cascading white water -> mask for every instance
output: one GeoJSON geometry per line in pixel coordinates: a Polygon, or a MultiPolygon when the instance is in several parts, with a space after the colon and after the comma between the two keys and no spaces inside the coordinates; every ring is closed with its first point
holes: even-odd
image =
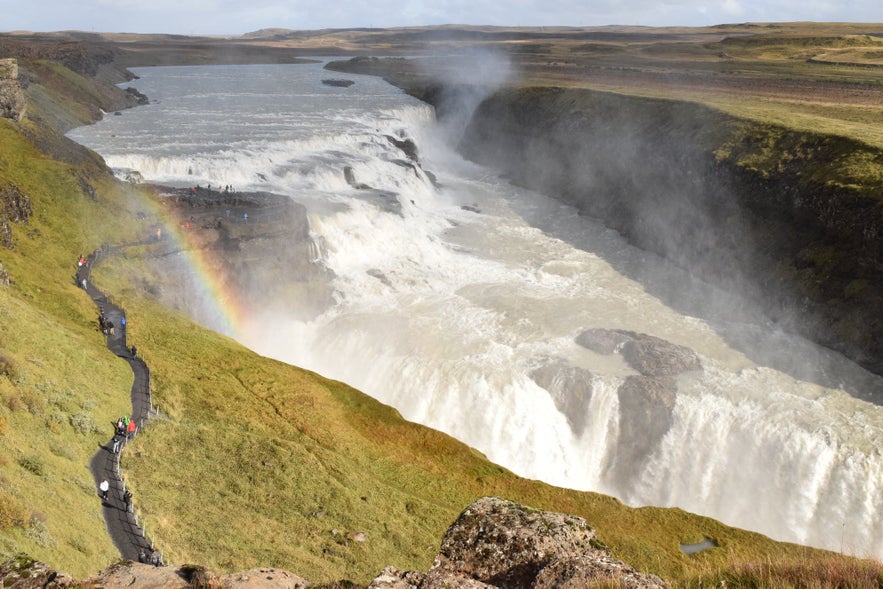
{"type": "MultiPolygon", "coordinates": [[[[490,171],[461,160],[440,140],[429,109],[378,80],[359,76],[351,89],[322,87],[319,66],[243,66],[208,68],[145,68],[137,88],[160,102],[73,132],[73,138],[99,151],[112,167],[135,169],[150,181],[187,185],[208,183],[284,193],[309,207],[311,230],[322,243],[322,260],[334,273],[335,304],[310,322],[255,316],[239,338],[257,351],[349,383],[400,410],[405,417],[452,434],[519,474],[567,487],[611,493],[632,504],[674,505],[778,538],[866,555],[883,557],[883,460],[881,456],[882,410],[843,391],[880,393],[881,381],[843,359],[800,340],[759,328],[730,324],[744,345],[807,359],[804,375],[824,365],[825,377],[799,379],[756,363],[731,346],[726,324],[679,314],[648,293],[645,284],[659,276],[686,285],[690,277],[652,255],[631,247],[617,235],[554,200],[509,186],[490,171]],[[611,478],[608,465],[620,453],[618,388],[633,371],[618,354],[600,355],[576,344],[574,338],[588,328],[622,329],[652,335],[696,350],[704,367],[680,377],[670,428],[627,482],[611,478]],[[423,167],[410,166],[388,135],[415,139],[423,167]],[[579,389],[591,390],[577,415],[564,414],[555,400],[574,398],[579,389]],[[358,190],[346,179],[343,169],[372,190],[358,190]],[[641,282],[623,275],[621,268],[640,269],[641,282]],[[378,202],[376,195],[395,195],[396,207],[378,202]],[[436,173],[441,187],[434,186],[424,169],[436,173]],[[537,370],[560,375],[540,380],[537,370]],[[843,386],[821,386],[839,379],[843,386]]],[[[701,297],[730,297],[707,286],[701,297]]]]}

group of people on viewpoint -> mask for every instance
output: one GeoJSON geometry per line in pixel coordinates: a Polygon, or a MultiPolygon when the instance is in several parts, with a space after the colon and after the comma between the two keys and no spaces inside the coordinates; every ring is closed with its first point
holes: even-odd
{"type": "Polygon", "coordinates": [[[125,442],[132,440],[135,436],[137,428],[137,425],[134,419],[132,419],[127,416],[123,416],[118,419],[112,441],[112,453],[117,454],[125,442]]]}

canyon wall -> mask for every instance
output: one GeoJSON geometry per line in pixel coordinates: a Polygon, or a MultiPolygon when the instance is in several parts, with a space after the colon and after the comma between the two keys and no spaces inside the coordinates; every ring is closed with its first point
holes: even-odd
{"type": "MultiPolygon", "coordinates": [[[[761,309],[772,328],[799,334],[843,353],[877,374],[883,374],[883,229],[883,152],[847,138],[809,133],[738,119],[694,103],[634,97],[579,89],[525,88],[499,90],[480,103],[465,130],[459,148],[468,158],[501,171],[511,181],[575,205],[581,213],[598,218],[640,247],[665,257],[725,291],[741,293],[753,308],[761,309]]],[[[436,105],[442,118],[451,88],[423,88],[412,93],[436,105]]],[[[687,304],[671,292],[658,292],[673,307],[687,304]]],[[[685,308],[698,315],[727,313],[727,309],[685,308]]]]}

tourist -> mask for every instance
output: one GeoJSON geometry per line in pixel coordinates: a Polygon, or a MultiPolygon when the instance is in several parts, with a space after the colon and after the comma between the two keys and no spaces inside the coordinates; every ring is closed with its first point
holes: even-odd
{"type": "Polygon", "coordinates": [[[137,426],[135,421],[131,420],[127,426],[127,436],[128,440],[134,439],[136,431],[137,426]]]}
{"type": "MultiPolygon", "coordinates": [[[[123,499],[125,504],[126,512],[129,513],[133,511],[132,506],[133,508],[132,501],[132,493],[127,489],[123,495],[123,499]]],[[[139,559],[140,561],[140,554],[139,559]]]]}
{"type": "Polygon", "coordinates": [[[119,452],[122,441],[122,438],[118,435],[114,435],[113,440],[112,453],[116,454],[119,452]]]}
{"type": "Polygon", "coordinates": [[[110,489],[109,483],[107,479],[103,479],[99,485],[100,494],[103,501],[107,501],[108,497],[109,487],[110,489]]]}
{"type": "Polygon", "coordinates": [[[162,566],[162,559],[161,555],[158,550],[154,549],[150,557],[150,562],[156,567],[162,566]]]}

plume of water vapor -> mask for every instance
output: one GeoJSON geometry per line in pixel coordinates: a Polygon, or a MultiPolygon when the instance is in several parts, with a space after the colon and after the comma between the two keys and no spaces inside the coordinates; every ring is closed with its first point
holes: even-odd
{"type": "Polygon", "coordinates": [[[437,118],[444,131],[445,140],[451,145],[457,145],[462,137],[475,111],[481,102],[515,78],[515,72],[510,56],[496,49],[472,47],[466,49],[455,58],[447,58],[448,67],[433,68],[432,73],[440,88],[436,106],[437,118]]]}

